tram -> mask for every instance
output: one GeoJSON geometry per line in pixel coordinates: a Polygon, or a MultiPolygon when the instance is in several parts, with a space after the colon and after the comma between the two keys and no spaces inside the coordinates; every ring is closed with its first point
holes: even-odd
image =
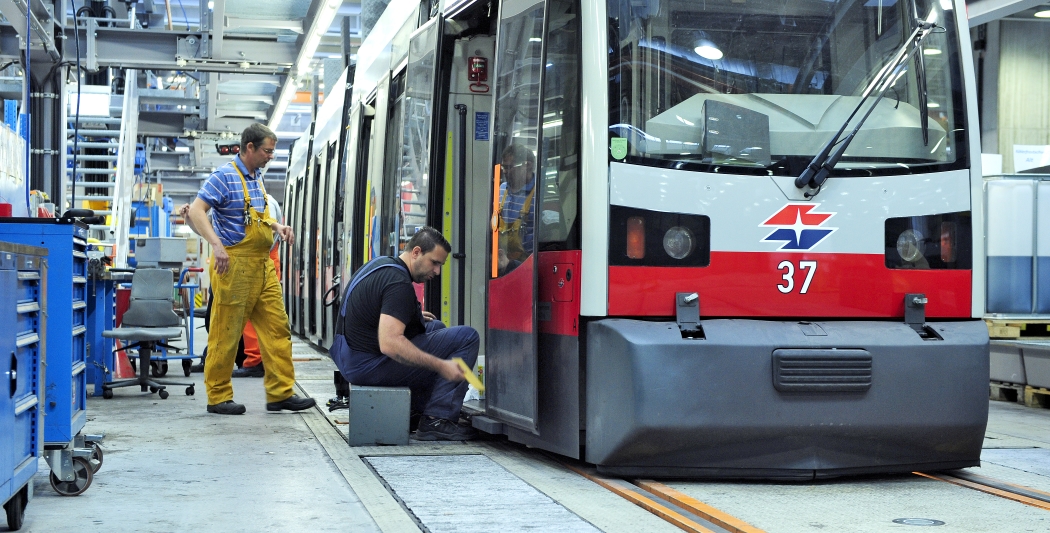
{"type": "Polygon", "coordinates": [[[473,424],[484,431],[596,465],[602,473],[637,476],[802,479],[978,466],[987,417],[988,333],[983,323],[985,258],[974,79],[964,4],[950,0],[706,0],[463,0],[440,4],[393,0],[360,48],[342,94],[326,100],[310,135],[296,143],[289,168],[286,210],[302,238],[286,260],[286,295],[296,331],[327,347],[338,284],[373,256],[396,254],[420,225],[442,230],[454,249],[441,275],[418,291],[424,306],[448,324],[472,325],[481,332],[487,393],[473,424]]]}

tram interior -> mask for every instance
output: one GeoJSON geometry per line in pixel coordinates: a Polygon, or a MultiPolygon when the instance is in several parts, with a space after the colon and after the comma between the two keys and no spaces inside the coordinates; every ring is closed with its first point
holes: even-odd
{"type": "MultiPolygon", "coordinates": [[[[788,157],[812,157],[845,124],[878,74],[908,39],[915,26],[912,10],[944,19],[936,4],[896,2],[793,2],[789,7],[782,2],[741,3],[725,0],[698,4],[691,2],[650,2],[640,8],[626,1],[610,39],[619,42],[619,63],[611,65],[620,88],[619,117],[613,130],[629,139],[633,157],[764,167],[788,157]],[[758,142],[727,153],[734,144],[721,141],[732,117],[749,123],[746,138],[768,139],[769,152],[758,142]],[[757,114],[758,120],[741,118],[719,102],[743,109],[743,115],[757,114]]],[[[946,34],[936,29],[923,41],[921,50],[902,66],[876,106],[876,89],[846,128],[848,134],[871,105],[875,106],[842,161],[842,165],[866,166],[940,163],[954,159],[952,132],[958,105],[954,103],[948,65],[946,34]]]]}

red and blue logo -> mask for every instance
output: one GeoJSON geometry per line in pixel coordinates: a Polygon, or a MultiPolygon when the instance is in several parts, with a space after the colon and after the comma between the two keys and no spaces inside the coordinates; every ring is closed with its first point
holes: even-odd
{"type": "Polygon", "coordinates": [[[764,242],[783,242],[778,250],[811,250],[837,229],[822,225],[836,213],[819,213],[814,211],[819,204],[803,203],[805,204],[787,204],[759,226],[768,226],[776,228],[761,241],[764,242]]]}

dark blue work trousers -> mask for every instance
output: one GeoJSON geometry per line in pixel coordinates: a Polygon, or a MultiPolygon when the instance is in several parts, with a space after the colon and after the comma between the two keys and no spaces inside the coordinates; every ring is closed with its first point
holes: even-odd
{"type": "MultiPolygon", "coordinates": [[[[384,386],[409,387],[411,391],[412,412],[454,421],[458,419],[468,386],[467,382],[450,382],[429,369],[402,364],[385,355],[358,351],[350,349],[351,369],[346,377],[350,383],[363,386],[384,386]]],[[[440,321],[434,320],[426,323],[426,332],[411,339],[412,343],[421,350],[441,359],[460,357],[472,369],[478,356],[480,339],[478,333],[470,326],[459,326],[448,328],[440,321]]]]}

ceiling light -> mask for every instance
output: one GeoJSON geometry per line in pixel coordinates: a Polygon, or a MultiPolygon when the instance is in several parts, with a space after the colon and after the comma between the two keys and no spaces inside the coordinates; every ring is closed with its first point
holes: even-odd
{"type": "Polygon", "coordinates": [[[932,48],[927,48],[923,50],[923,54],[927,56],[931,56],[938,55],[942,54],[942,51],[940,49],[932,48]]]}
{"type": "Polygon", "coordinates": [[[1039,18],[1050,18],[1050,10],[1042,10],[1044,11],[1035,12],[1034,17],[1039,18]]]}
{"type": "Polygon", "coordinates": [[[695,42],[694,52],[702,57],[712,61],[723,59],[724,54],[710,38],[706,32],[700,31],[695,42]]]}

